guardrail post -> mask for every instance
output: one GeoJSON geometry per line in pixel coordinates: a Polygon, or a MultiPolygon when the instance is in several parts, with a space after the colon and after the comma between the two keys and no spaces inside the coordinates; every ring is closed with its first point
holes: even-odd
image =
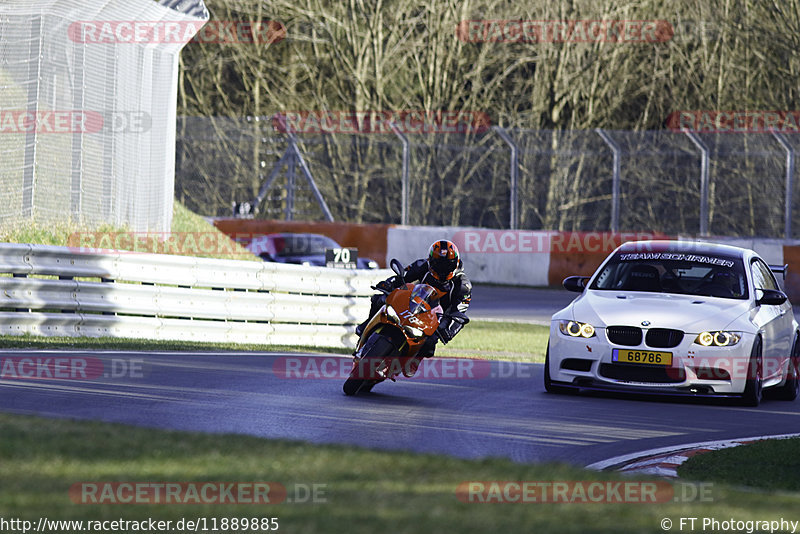
{"type": "Polygon", "coordinates": [[[704,237],[708,236],[709,216],[709,149],[696,133],[691,131],[684,132],[701,152],[701,159],[700,216],[700,227],[699,231],[700,235],[704,237]]]}
{"type": "Polygon", "coordinates": [[[401,225],[408,225],[409,209],[409,161],[410,157],[409,148],[409,142],[407,136],[401,132],[394,122],[388,122],[389,126],[395,134],[401,141],[403,145],[402,164],[401,195],[401,225]]]}
{"type": "Polygon", "coordinates": [[[611,149],[613,154],[612,196],[611,217],[611,231],[615,233],[619,232],[620,196],[620,168],[621,164],[620,159],[620,148],[617,142],[610,137],[602,128],[596,128],[595,131],[611,149]]]}
{"type": "Polygon", "coordinates": [[[795,158],[795,150],[788,142],[782,133],[772,131],[773,135],[786,151],[785,191],[784,235],[786,240],[792,239],[792,202],[794,182],[795,158]]]}
{"type": "Polygon", "coordinates": [[[499,126],[494,126],[493,128],[503,140],[511,148],[510,167],[510,195],[509,202],[510,206],[509,225],[511,230],[517,230],[519,225],[518,204],[518,148],[512,139],[505,130],[505,129],[499,126]]]}

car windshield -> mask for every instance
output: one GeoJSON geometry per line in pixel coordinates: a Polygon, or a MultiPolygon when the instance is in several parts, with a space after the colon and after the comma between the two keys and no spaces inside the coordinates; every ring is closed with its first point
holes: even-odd
{"type": "Polygon", "coordinates": [[[617,253],[603,268],[589,289],[652,292],[682,294],[738,299],[748,299],[747,284],[742,260],[734,257],[677,252],[647,252],[643,253],[617,253]]]}
{"type": "Polygon", "coordinates": [[[333,240],[325,236],[310,234],[288,234],[274,237],[276,254],[280,256],[313,255],[324,255],[326,248],[337,248],[340,246],[333,240]]]}

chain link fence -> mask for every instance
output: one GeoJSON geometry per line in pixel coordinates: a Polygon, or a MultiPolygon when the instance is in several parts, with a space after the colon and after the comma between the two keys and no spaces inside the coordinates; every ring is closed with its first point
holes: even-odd
{"type": "Polygon", "coordinates": [[[0,5],[0,215],[0,224],[36,221],[46,224],[71,221],[93,226],[105,223],[141,231],[167,231],[171,226],[174,185],[174,136],[179,52],[183,44],[123,30],[141,22],[159,29],[161,23],[199,27],[209,17],[202,0],[1,0],[0,5]],[[99,31],[114,24],[118,30],[99,31]]]}
{"type": "MultiPolygon", "coordinates": [[[[403,221],[403,137],[395,134],[296,134],[298,149],[334,219],[353,222],[524,229],[648,231],[696,235],[702,233],[737,236],[793,237],[791,228],[798,228],[797,186],[790,158],[800,146],[797,136],[779,137],[768,133],[697,134],[696,138],[707,151],[707,176],[702,176],[703,152],[687,133],[667,131],[550,131],[524,130],[500,131],[496,128],[474,134],[404,134],[408,141],[407,221],[403,221]]],[[[233,205],[245,201],[257,204],[248,216],[272,219],[323,220],[324,212],[304,175],[279,161],[289,148],[288,134],[278,132],[269,118],[250,119],[183,117],[178,120],[176,196],[192,209],[208,216],[231,216],[233,205]],[[260,202],[254,201],[269,175],[274,178],[260,202]]]]}

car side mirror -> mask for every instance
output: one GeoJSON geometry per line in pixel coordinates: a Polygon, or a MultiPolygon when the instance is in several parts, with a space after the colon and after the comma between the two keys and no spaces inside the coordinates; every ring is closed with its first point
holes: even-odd
{"type": "Polygon", "coordinates": [[[583,292],[590,278],[585,276],[571,276],[564,279],[562,283],[563,287],[568,290],[574,292],[583,292]]]}
{"type": "Polygon", "coordinates": [[[782,291],[767,289],[758,289],[763,295],[757,299],[756,304],[761,305],[780,305],[787,301],[787,296],[782,291]]]}

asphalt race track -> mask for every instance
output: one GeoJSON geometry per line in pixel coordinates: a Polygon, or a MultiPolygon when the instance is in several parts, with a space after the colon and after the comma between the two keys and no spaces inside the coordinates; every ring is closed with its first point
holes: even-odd
{"type": "MultiPolygon", "coordinates": [[[[81,362],[77,379],[25,378],[0,380],[0,411],[15,413],[99,420],[154,427],[215,432],[232,432],[261,436],[442,453],[463,457],[504,456],[517,461],[564,461],[581,465],[642,450],[701,441],[800,432],[800,402],[765,400],[759,408],[746,408],[699,400],[654,399],[595,394],[567,396],[545,394],[542,384],[542,365],[505,362],[477,362],[461,368],[443,362],[427,370],[426,376],[377,385],[372,395],[353,398],[342,395],[340,369],[349,370],[349,358],[338,356],[299,357],[295,355],[256,353],[142,353],[99,351],[7,351],[2,354],[4,367],[9,359],[17,366],[24,356],[53,371],[56,357],[69,359],[57,369],[64,371],[75,361],[81,362]]],[[[518,319],[537,320],[544,293],[517,290],[514,309],[518,319]]],[[[495,312],[488,306],[483,310],[476,306],[474,316],[492,317],[495,312]]]]}

